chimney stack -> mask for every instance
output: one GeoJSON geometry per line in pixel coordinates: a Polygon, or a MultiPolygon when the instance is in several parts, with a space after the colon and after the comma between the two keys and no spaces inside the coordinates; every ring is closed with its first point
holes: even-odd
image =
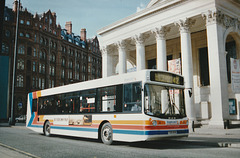
{"type": "Polygon", "coordinates": [[[83,28],[81,30],[81,39],[82,41],[86,41],[86,30],[87,29],[83,28]]]}
{"type": "Polygon", "coordinates": [[[16,0],[13,2],[13,11],[16,12],[17,12],[18,8],[18,1],[16,0]]]}
{"type": "Polygon", "coordinates": [[[70,21],[68,22],[66,22],[65,27],[65,28],[67,31],[67,33],[72,34],[72,22],[70,21]]]}

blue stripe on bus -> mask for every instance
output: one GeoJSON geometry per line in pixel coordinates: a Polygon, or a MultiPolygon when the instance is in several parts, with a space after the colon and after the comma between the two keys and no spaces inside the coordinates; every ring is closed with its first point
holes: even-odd
{"type": "Polygon", "coordinates": [[[98,129],[96,128],[83,128],[73,127],[69,127],[55,126],[51,126],[51,129],[57,129],[66,130],[81,131],[96,132],[98,132],[98,129]]]}
{"type": "Polygon", "coordinates": [[[36,114],[32,113],[32,102],[33,98],[33,93],[29,93],[29,101],[30,107],[30,111],[32,114],[31,115],[30,122],[29,120],[28,126],[31,126],[33,121],[35,117],[35,115],[36,114]]]}
{"type": "Polygon", "coordinates": [[[178,135],[179,134],[185,134],[189,133],[189,130],[187,129],[185,130],[173,130],[159,131],[146,131],[146,135],[168,135],[168,132],[172,131],[176,131],[178,135]]]}
{"type": "Polygon", "coordinates": [[[145,135],[145,131],[141,131],[131,130],[113,130],[113,133],[121,134],[125,134],[138,135],[145,135]]]}
{"type": "Polygon", "coordinates": [[[31,126],[27,126],[29,127],[42,128],[43,128],[43,125],[29,125],[31,126]]]}

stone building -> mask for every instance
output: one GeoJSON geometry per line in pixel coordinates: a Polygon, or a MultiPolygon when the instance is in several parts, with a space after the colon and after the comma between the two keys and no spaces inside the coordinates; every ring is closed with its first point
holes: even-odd
{"type": "MultiPolygon", "coordinates": [[[[76,82],[80,82],[101,77],[101,54],[99,50],[99,46],[97,37],[88,40],[86,34],[87,34],[86,29],[81,29],[80,36],[72,32],[72,21],[66,22],[65,28],[61,28],[61,26],[56,24],[56,13],[52,12],[49,10],[42,14],[36,14],[34,15],[27,10],[21,7],[19,18],[19,29],[16,66],[15,91],[14,96],[15,116],[26,113],[27,93],[34,91],[68,84],[76,82]]],[[[6,77],[0,81],[6,87],[0,88],[1,96],[5,96],[0,106],[1,110],[5,112],[0,119],[7,119],[9,116],[11,92],[12,84],[13,60],[15,36],[16,20],[18,1],[14,1],[12,9],[5,6],[4,15],[2,49],[0,56],[1,73],[6,77]]]]}
{"type": "Polygon", "coordinates": [[[240,0],[151,0],[145,9],[103,28],[98,31],[100,44],[102,49],[103,77],[119,74],[127,73],[128,65],[135,67],[137,71],[154,68],[161,70],[168,71],[170,68],[168,63],[175,60],[180,59],[181,63],[180,67],[185,80],[185,92],[192,91],[193,96],[185,95],[185,99],[187,114],[191,122],[196,120],[204,124],[224,127],[224,121],[229,120],[240,120],[240,96],[239,91],[234,91],[240,88],[239,84],[233,83],[231,77],[230,58],[235,59],[236,63],[240,57],[240,0]]]}

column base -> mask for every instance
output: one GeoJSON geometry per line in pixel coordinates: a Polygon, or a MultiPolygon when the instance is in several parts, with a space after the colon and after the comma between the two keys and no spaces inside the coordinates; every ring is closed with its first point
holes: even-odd
{"type": "Polygon", "coordinates": [[[209,123],[209,127],[212,128],[219,128],[224,129],[226,125],[224,121],[222,120],[210,120],[209,123]]]}

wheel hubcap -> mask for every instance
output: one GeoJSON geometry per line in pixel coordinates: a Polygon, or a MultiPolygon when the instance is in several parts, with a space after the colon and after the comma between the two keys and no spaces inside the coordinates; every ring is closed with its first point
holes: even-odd
{"type": "Polygon", "coordinates": [[[109,127],[105,127],[107,128],[104,128],[103,132],[103,136],[104,140],[109,141],[111,139],[112,135],[111,129],[109,127]]]}

